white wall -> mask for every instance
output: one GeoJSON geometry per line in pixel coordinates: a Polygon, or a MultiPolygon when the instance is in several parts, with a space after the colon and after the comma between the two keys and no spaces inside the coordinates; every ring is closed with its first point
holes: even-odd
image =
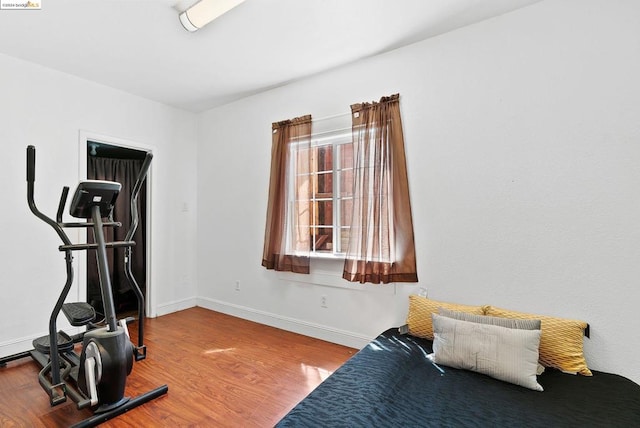
{"type": "MultiPolygon", "coordinates": [[[[0,169],[2,237],[0,248],[0,356],[28,349],[32,338],[46,334],[50,312],[65,281],[64,255],[57,250],[60,241],[53,230],[30,213],[26,201],[25,148],[31,144],[37,147],[36,202],[42,211],[54,217],[62,186],[69,185],[72,192],[79,178],[79,131],[83,130],[134,142],[154,149],[152,196],[152,262],[151,292],[157,305],[152,311],[161,314],[194,305],[196,295],[195,222],[196,210],[196,121],[194,115],[7,56],[0,55],[0,139],[3,163],[0,169]],[[181,211],[186,202],[188,211],[181,211]]],[[[68,301],[85,296],[76,281],[68,301]]],[[[59,320],[61,325],[68,325],[62,315],[59,320]]]]}
{"type": "MultiPolygon", "coordinates": [[[[636,312],[640,298],[640,101],[640,27],[636,26],[640,3],[632,1],[566,0],[544,2],[386,54],[209,111],[201,115],[198,166],[198,292],[200,305],[341,342],[358,344],[389,327],[404,323],[408,294],[426,286],[431,298],[473,304],[490,304],[520,310],[585,320],[591,324],[591,339],[584,340],[588,362],[593,369],[622,373],[640,383],[640,367],[636,364],[640,318],[636,312]],[[350,289],[301,283],[260,267],[266,207],[272,122],[310,113],[318,118],[347,111],[350,104],[373,99],[400,92],[417,244],[419,284],[350,289]],[[321,295],[327,295],[328,308],[320,308],[321,295]],[[240,291],[233,289],[239,279],[240,291]]],[[[324,273],[333,269],[324,265],[314,270],[324,273]]]]}

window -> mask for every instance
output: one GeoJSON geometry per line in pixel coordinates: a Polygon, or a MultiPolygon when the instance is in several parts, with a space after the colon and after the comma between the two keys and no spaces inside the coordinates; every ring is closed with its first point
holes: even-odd
{"type": "MultiPolygon", "coordinates": [[[[296,207],[301,206],[308,207],[309,222],[308,226],[310,255],[320,257],[344,257],[347,248],[351,216],[353,208],[353,147],[350,127],[345,129],[326,131],[312,135],[309,148],[301,150],[294,145],[290,146],[289,163],[290,179],[287,184],[290,188],[288,193],[290,198],[289,203],[296,207]],[[310,192],[296,191],[295,186],[310,186],[310,192]],[[309,159],[309,163],[297,161],[300,157],[309,159]]],[[[289,241],[287,244],[288,252],[294,253],[294,246],[289,241]]],[[[297,213],[301,210],[291,209],[289,214],[297,213]]],[[[295,224],[292,220],[287,224],[295,224]]]]}
{"type": "Polygon", "coordinates": [[[415,251],[405,154],[398,94],[382,98],[379,102],[352,104],[350,116],[334,116],[347,119],[347,123],[318,130],[319,121],[313,121],[313,134],[310,115],[273,123],[271,168],[262,265],[268,269],[310,274],[310,256],[344,259],[343,278],[348,281],[366,283],[417,282],[415,251]]]}

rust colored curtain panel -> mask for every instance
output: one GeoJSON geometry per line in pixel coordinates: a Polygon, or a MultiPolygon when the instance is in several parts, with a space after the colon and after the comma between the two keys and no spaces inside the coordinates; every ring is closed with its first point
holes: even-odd
{"type": "Polygon", "coordinates": [[[272,124],[272,144],[270,181],[262,265],[268,269],[308,274],[310,262],[309,254],[311,246],[310,235],[310,166],[311,115],[300,117],[272,124]]]}
{"type": "Polygon", "coordinates": [[[417,274],[414,237],[404,145],[399,103],[399,94],[381,98],[380,102],[352,104],[352,130],[354,149],[354,168],[353,209],[348,248],[344,265],[343,278],[351,282],[367,283],[418,282],[417,274]]]}

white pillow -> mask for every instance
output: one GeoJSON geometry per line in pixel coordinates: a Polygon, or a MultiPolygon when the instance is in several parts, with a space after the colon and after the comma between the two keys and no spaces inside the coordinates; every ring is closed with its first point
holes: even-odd
{"type": "Polygon", "coordinates": [[[542,387],[537,381],[536,377],[539,345],[541,330],[522,330],[458,320],[433,314],[434,339],[433,343],[434,359],[436,363],[446,365],[451,367],[475,371],[508,382],[538,391],[543,391],[542,387]]]}

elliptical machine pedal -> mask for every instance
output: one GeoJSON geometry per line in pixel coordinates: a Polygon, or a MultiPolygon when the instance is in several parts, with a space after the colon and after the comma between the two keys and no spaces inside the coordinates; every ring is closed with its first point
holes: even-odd
{"type": "Polygon", "coordinates": [[[64,303],[62,306],[62,311],[71,325],[77,327],[86,325],[94,321],[96,317],[96,311],[89,303],[83,302],[75,302],[71,303],[64,303]]]}
{"type": "MultiPolygon", "coordinates": [[[[63,331],[58,331],[56,336],[57,348],[58,352],[67,352],[72,350],[74,346],[74,342],[73,338],[63,331]]],[[[32,344],[35,350],[44,354],[50,354],[51,348],[51,343],[49,335],[37,338],[32,341],[32,344]]]]}

